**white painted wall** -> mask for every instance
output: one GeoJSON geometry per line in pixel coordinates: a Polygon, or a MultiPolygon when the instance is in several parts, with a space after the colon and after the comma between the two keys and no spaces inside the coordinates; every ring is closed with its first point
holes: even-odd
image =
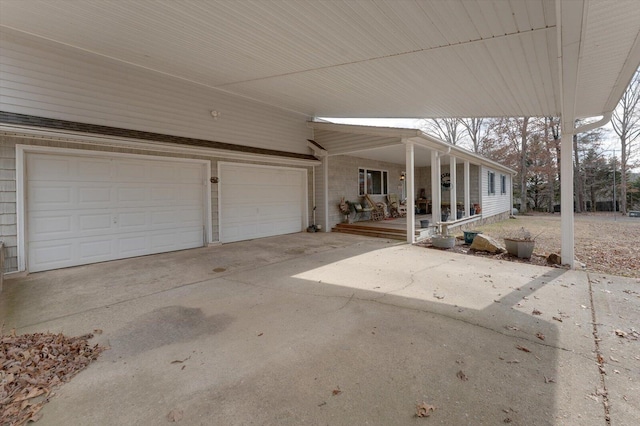
{"type": "Polygon", "coordinates": [[[0,74],[0,110],[43,117],[167,134],[307,154],[306,138],[312,138],[312,131],[305,126],[308,117],[154,72],[4,28],[0,34],[0,48],[2,55],[0,74]],[[211,115],[211,109],[221,114],[216,121],[211,115]]]}
{"type": "Polygon", "coordinates": [[[483,166],[480,171],[481,185],[481,195],[482,201],[481,205],[482,209],[482,216],[487,217],[502,213],[511,211],[511,176],[503,172],[483,166]],[[489,185],[488,176],[488,171],[495,172],[495,194],[488,194],[489,185]],[[506,189],[505,194],[501,194],[500,182],[503,175],[506,176],[506,189]]]}

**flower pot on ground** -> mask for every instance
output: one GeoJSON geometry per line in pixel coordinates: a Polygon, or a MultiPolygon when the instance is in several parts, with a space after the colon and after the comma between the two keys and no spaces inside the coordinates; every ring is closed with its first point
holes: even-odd
{"type": "Polygon", "coordinates": [[[532,237],[527,229],[521,228],[515,235],[504,238],[505,246],[506,249],[509,254],[522,258],[528,259],[532,256],[535,245],[535,237],[532,237]]]}
{"type": "Polygon", "coordinates": [[[432,237],[432,243],[434,247],[441,248],[453,248],[455,245],[455,240],[456,240],[455,236],[451,235],[441,235],[439,234],[432,237]]]}
{"type": "Polygon", "coordinates": [[[482,233],[482,231],[474,230],[470,230],[468,231],[463,231],[464,235],[464,239],[466,244],[472,244],[474,239],[477,235],[482,233]]]}
{"type": "Polygon", "coordinates": [[[428,228],[429,226],[429,220],[427,219],[422,219],[421,221],[420,219],[420,224],[421,228],[428,228]]]}

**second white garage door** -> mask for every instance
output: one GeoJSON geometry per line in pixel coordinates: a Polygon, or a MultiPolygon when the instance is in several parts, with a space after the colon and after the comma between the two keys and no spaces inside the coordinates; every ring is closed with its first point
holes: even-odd
{"type": "Polygon", "coordinates": [[[306,205],[307,195],[307,183],[306,170],[281,167],[260,166],[232,163],[219,163],[220,241],[224,243],[299,232],[307,228],[307,209],[306,205]]]}
{"type": "Polygon", "coordinates": [[[154,160],[140,157],[98,156],[28,153],[26,157],[26,200],[27,218],[26,225],[28,270],[32,272],[203,246],[204,242],[205,212],[204,203],[206,163],[164,159],[154,160]]]}

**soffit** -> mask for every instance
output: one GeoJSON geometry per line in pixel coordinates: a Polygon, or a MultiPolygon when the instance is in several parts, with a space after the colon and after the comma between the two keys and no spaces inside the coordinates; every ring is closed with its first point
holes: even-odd
{"type": "MultiPolygon", "coordinates": [[[[561,111],[555,0],[437,1],[398,1],[394,0],[330,2],[283,0],[275,2],[171,0],[122,0],[117,2],[60,0],[0,0],[0,24],[15,31],[28,33],[120,61],[312,116],[353,117],[442,117],[559,115],[561,111]]],[[[609,100],[621,95],[621,64],[639,62],[630,54],[640,29],[640,19],[633,21],[640,7],[636,1],[590,0],[580,58],[588,65],[579,68],[577,101],[581,115],[599,115],[609,100]],[[621,26],[615,18],[626,18],[621,26]],[[605,36],[614,30],[615,37],[605,36]]]]}

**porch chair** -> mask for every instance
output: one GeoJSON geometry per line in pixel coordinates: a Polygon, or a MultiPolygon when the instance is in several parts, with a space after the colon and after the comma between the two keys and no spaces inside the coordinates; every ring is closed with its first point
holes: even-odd
{"type": "Polygon", "coordinates": [[[400,207],[400,203],[398,200],[398,194],[390,194],[386,196],[389,203],[389,215],[392,217],[399,217],[401,216],[399,208],[400,207]]]}
{"type": "Polygon", "coordinates": [[[363,215],[367,215],[365,214],[370,213],[375,209],[370,207],[368,208],[363,208],[363,206],[359,203],[353,203],[352,205],[355,211],[355,214],[354,221],[357,222],[361,220],[363,215]]]}
{"type": "Polygon", "coordinates": [[[375,221],[384,220],[385,216],[384,208],[384,204],[382,203],[377,203],[373,202],[373,201],[368,194],[365,194],[364,198],[373,209],[371,212],[371,219],[375,221]]]}

